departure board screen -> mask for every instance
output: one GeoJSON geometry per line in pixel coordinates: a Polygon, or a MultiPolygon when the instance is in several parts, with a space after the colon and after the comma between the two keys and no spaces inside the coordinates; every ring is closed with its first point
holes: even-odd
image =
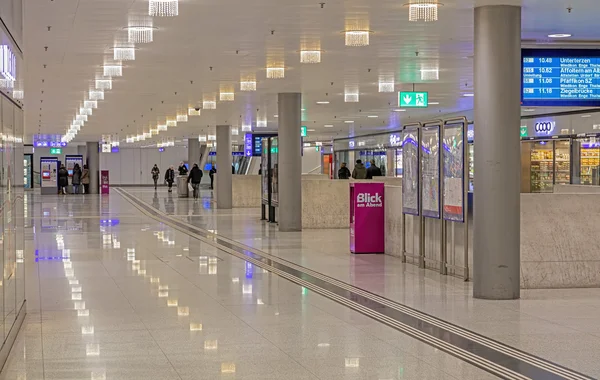
{"type": "Polygon", "coordinates": [[[596,50],[548,49],[522,49],[522,105],[527,106],[600,106],[600,51],[596,50]]]}

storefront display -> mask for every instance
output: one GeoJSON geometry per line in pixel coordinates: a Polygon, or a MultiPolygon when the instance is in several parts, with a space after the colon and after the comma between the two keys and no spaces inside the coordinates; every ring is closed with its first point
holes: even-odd
{"type": "Polygon", "coordinates": [[[580,185],[599,185],[598,178],[600,166],[600,144],[594,141],[584,141],[581,143],[580,158],[580,185]]]}
{"type": "Polygon", "coordinates": [[[522,141],[522,154],[521,158],[522,164],[522,192],[543,193],[549,193],[553,192],[555,184],[571,184],[571,140],[547,140],[522,141]]]}

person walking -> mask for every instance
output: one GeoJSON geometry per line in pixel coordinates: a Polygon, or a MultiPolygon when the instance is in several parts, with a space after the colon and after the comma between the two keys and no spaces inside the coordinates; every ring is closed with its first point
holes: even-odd
{"type": "Polygon", "coordinates": [[[73,194],[78,194],[79,192],[79,188],[81,183],[81,179],[82,173],[80,166],[76,163],[74,166],[73,171],[72,178],[73,194]]]}
{"type": "Polygon", "coordinates": [[[174,167],[172,166],[171,165],[167,171],[166,170],[165,177],[165,182],[167,183],[168,187],[168,192],[171,193],[172,191],[172,187],[173,183],[175,180],[175,176],[174,167]]]}
{"type": "Polygon", "coordinates": [[[157,183],[159,178],[160,172],[160,171],[157,165],[155,163],[152,169],[151,168],[151,173],[154,183],[155,191],[157,188],[157,183]]]}
{"type": "Polygon", "coordinates": [[[347,166],[347,165],[344,161],[341,165],[340,169],[338,171],[338,179],[349,179],[351,175],[351,173],[347,166]]]}
{"type": "Polygon", "coordinates": [[[84,194],[88,194],[89,192],[90,177],[88,165],[84,165],[81,178],[81,182],[83,186],[84,194]]]}
{"type": "Polygon", "coordinates": [[[370,161],[370,166],[367,170],[367,174],[366,179],[373,179],[373,177],[380,176],[382,176],[382,172],[380,168],[376,166],[375,161],[373,160],[370,161]]]}
{"type": "Polygon", "coordinates": [[[210,182],[210,189],[214,189],[214,174],[218,173],[217,172],[216,166],[214,165],[213,164],[209,172],[210,182]]]}
{"type": "Polygon", "coordinates": [[[188,174],[188,170],[184,163],[185,162],[181,162],[178,168],[178,172],[180,176],[183,176],[188,174]]]}
{"type": "Polygon", "coordinates": [[[355,179],[366,179],[367,175],[367,170],[364,165],[360,159],[359,158],[356,162],[354,169],[352,173],[352,178],[355,179]]]}
{"type": "Polygon", "coordinates": [[[193,190],[193,197],[194,199],[198,199],[199,195],[199,188],[201,180],[203,175],[202,170],[199,169],[198,164],[194,163],[192,168],[190,171],[188,178],[188,183],[190,183],[191,182],[193,190]]]}
{"type": "Polygon", "coordinates": [[[68,172],[64,165],[61,165],[60,169],[59,169],[57,174],[58,184],[58,193],[61,194],[66,194],[65,190],[68,186],[68,172]]]}

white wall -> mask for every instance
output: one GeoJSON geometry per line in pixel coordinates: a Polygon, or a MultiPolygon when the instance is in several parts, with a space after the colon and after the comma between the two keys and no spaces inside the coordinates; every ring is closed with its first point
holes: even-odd
{"type": "MultiPolygon", "coordinates": [[[[302,173],[306,174],[321,166],[321,155],[320,151],[317,151],[315,147],[303,147],[302,168],[302,173]]],[[[320,174],[321,172],[320,170],[315,173],[320,174]]]]}
{"type": "Polygon", "coordinates": [[[186,148],[179,147],[165,148],[164,152],[159,152],[157,148],[121,148],[119,153],[100,153],[100,170],[108,170],[111,185],[147,185],[154,184],[150,173],[154,164],[157,164],[161,172],[160,181],[161,184],[165,172],[171,164],[174,166],[176,171],[180,161],[187,161],[187,157],[188,153],[186,148]]]}

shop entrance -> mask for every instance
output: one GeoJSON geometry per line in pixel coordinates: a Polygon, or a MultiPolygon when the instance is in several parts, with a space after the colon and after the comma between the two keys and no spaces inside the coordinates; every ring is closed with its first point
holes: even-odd
{"type": "Polygon", "coordinates": [[[571,160],[571,139],[565,139],[563,140],[541,140],[523,141],[521,145],[521,160],[522,164],[521,181],[521,192],[528,193],[552,193],[555,184],[570,184],[572,175],[571,160]]]}

